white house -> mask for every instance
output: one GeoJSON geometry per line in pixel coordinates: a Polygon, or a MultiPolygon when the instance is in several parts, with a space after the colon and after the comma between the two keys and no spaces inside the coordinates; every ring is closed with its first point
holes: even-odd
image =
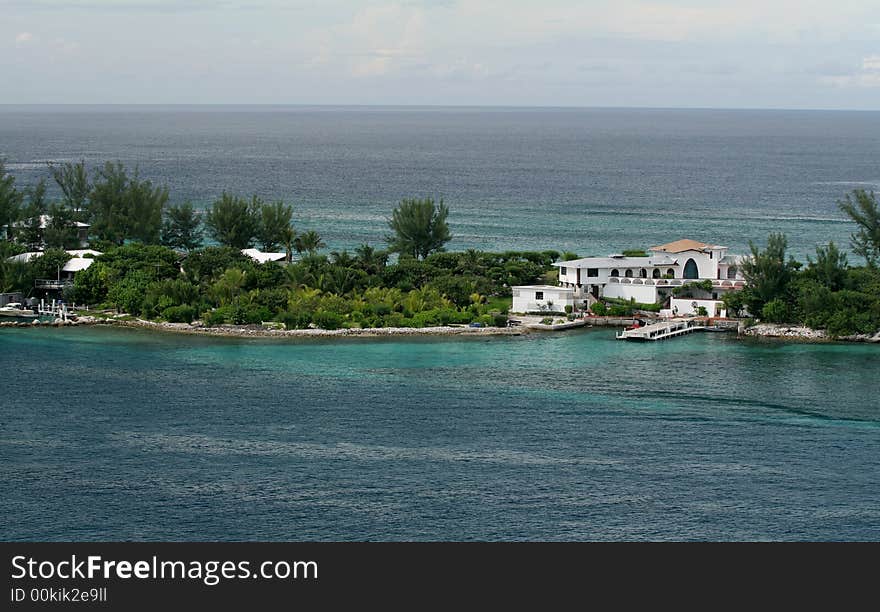
{"type": "Polygon", "coordinates": [[[287,256],[286,253],[270,252],[264,252],[254,248],[250,248],[246,249],[242,249],[241,253],[262,264],[270,261],[275,262],[281,262],[285,261],[287,256]]]}
{"type": "Polygon", "coordinates": [[[512,286],[513,299],[511,311],[518,313],[545,312],[564,312],[566,305],[574,306],[575,300],[575,290],[567,287],[544,285],[537,285],[533,286],[512,286]]]}
{"type": "MultiPolygon", "coordinates": [[[[75,274],[90,267],[94,260],[103,253],[90,249],[66,250],[71,257],[64,265],[57,270],[56,278],[50,279],[35,279],[35,287],[38,289],[59,290],[64,288],[64,286],[73,282],[75,274]]],[[[8,258],[8,261],[28,262],[32,259],[42,256],[44,252],[26,252],[8,258]]]]}
{"type": "Polygon", "coordinates": [[[559,285],[574,289],[576,299],[604,297],[630,299],[643,303],[655,303],[665,300],[674,290],[690,281],[708,280],[713,285],[708,297],[717,300],[724,292],[744,288],[745,282],[741,269],[742,257],[729,255],[727,247],[708,244],[687,239],[683,239],[670,243],[651,247],[644,257],[629,257],[622,255],[610,255],[606,257],[590,257],[554,263],[559,270],[559,285]]]}

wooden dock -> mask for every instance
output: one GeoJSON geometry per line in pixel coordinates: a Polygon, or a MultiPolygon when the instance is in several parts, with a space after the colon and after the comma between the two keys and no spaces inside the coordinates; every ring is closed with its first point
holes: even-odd
{"type": "Polygon", "coordinates": [[[698,331],[706,330],[706,327],[688,319],[674,319],[631,329],[627,329],[621,332],[616,335],[617,339],[642,342],[663,340],[676,337],[698,331]]]}

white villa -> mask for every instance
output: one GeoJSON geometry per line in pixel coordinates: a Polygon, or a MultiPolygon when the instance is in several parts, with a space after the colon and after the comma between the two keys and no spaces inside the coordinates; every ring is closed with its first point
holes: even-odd
{"type": "MultiPolygon", "coordinates": [[[[645,256],[635,257],[614,254],[606,257],[589,257],[552,264],[559,269],[559,286],[552,295],[546,287],[534,286],[513,287],[513,312],[563,311],[566,304],[575,307],[589,306],[601,297],[622,299],[651,304],[662,303],[673,294],[674,289],[693,281],[710,281],[712,288],[699,297],[698,306],[706,307],[710,315],[720,316],[720,298],[727,291],[743,289],[745,282],[741,268],[743,257],[728,254],[728,248],[685,239],[649,248],[645,256]],[[547,306],[548,299],[553,302],[552,307],[547,306]]],[[[687,314],[692,300],[688,300],[686,305],[675,299],[676,314],[687,314]]]]}

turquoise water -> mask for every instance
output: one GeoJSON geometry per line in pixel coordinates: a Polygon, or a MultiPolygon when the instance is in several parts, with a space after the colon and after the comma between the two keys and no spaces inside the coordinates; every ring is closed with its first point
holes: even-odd
{"type": "Polygon", "coordinates": [[[705,334],[649,345],[616,342],[610,329],[515,338],[297,341],[236,340],[95,328],[87,329],[5,330],[0,335],[0,459],[0,539],[212,540],[757,539],[880,540],[880,352],[874,346],[741,341],[723,334],[705,334]]]}

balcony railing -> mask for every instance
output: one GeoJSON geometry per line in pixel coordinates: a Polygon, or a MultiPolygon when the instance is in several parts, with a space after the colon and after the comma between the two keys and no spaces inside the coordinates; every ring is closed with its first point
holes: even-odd
{"type": "Polygon", "coordinates": [[[35,288],[39,289],[58,290],[63,290],[66,286],[74,284],[72,280],[66,279],[59,280],[55,279],[35,279],[34,284],[35,288]]]}

